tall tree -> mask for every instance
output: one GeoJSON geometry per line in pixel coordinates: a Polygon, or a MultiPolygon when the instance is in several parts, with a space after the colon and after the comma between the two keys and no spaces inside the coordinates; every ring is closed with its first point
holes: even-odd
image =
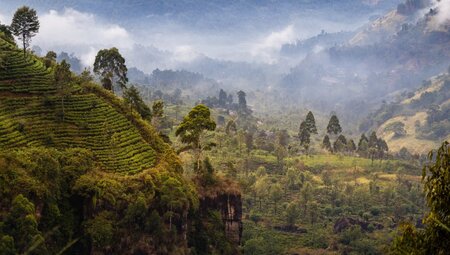
{"type": "Polygon", "coordinates": [[[64,102],[65,98],[69,96],[71,94],[72,90],[72,85],[70,84],[72,80],[72,74],[70,70],[70,64],[68,64],[64,59],[61,63],[56,66],[54,73],[55,82],[57,90],[57,92],[61,99],[62,113],[62,119],[64,122],[65,115],[65,111],[64,102]]]}
{"type": "Polygon", "coordinates": [[[338,152],[345,152],[347,147],[347,141],[345,137],[346,136],[340,135],[339,136],[336,140],[333,145],[333,151],[338,152]]]}
{"type": "Polygon", "coordinates": [[[239,110],[243,111],[244,112],[248,111],[247,110],[246,93],[243,91],[241,90],[237,92],[238,98],[238,102],[239,110]]]}
{"type": "Polygon", "coordinates": [[[246,131],[248,132],[245,132],[245,142],[247,150],[247,154],[250,155],[250,153],[252,150],[254,146],[253,139],[253,134],[254,133],[246,131]]]}
{"type": "Polygon", "coordinates": [[[300,215],[297,204],[294,202],[290,202],[287,207],[286,210],[286,221],[287,225],[291,227],[294,226],[300,215]]]}
{"type": "Polygon", "coordinates": [[[220,89],[219,94],[219,105],[222,107],[226,106],[228,97],[226,92],[222,89],[220,89]]]}
{"type": "Polygon", "coordinates": [[[269,196],[272,201],[274,204],[274,211],[276,214],[277,210],[277,206],[278,202],[282,199],[283,195],[283,193],[281,185],[278,183],[270,185],[270,189],[269,196]]]}
{"type": "Polygon", "coordinates": [[[35,36],[39,31],[40,25],[36,11],[26,6],[23,6],[16,11],[13,17],[12,22],[10,28],[13,34],[17,37],[22,41],[24,56],[26,53],[26,49],[30,46],[31,38],[35,36]]]}
{"type": "MultiPolygon", "coordinates": [[[[49,51],[44,58],[44,62],[47,68],[48,68],[56,64],[57,54],[53,51],[49,51]]],[[[70,67],[70,64],[69,65],[70,67]]]]}
{"type": "Polygon", "coordinates": [[[347,141],[347,151],[351,154],[355,152],[356,150],[356,146],[353,140],[354,139],[351,139],[347,141]]]}
{"type": "Polygon", "coordinates": [[[327,133],[330,134],[334,134],[336,135],[342,132],[342,129],[340,125],[339,120],[336,115],[333,115],[330,119],[327,128],[327,133]]]}
{"type": "Polygon", "coordinates": [[[308,154],[308,150],[310,145],[310,133],[307,125],[305,121],[303,121],[300,126],[299,134],[300,144],[302,146],[303,146],[307,154],[308,154]]]}
{"type": "Polygon", "coordinates": [[[196,165],[198,171],[200,167],[200,161],[201,157],[202,147],[200,140],[203,132],[207,130],[212,131],[216,128],[216,124],[211,118],[211,114],[209,108],[204,105],[200,104],[193,108],[183,120],[178,127],[175,134],[180,137],[182,142],[188,145],[190,149],[193,149],[196,155],[197,167],[196,165]]]}
{"type": "Polygon", "coordinates": [[[101,76],[103,85],[107,89],[111,89],[114,93],[114,85],[118,85],[122,89],[124,90],[128,81],[127,74],[128,70],[124,59],[117,48],[114,47],[110,49],[104,49],[99,51],[95,59],[93,72],[101,76]]]}
{"type": "Polygon", "coordinates": [[[332,150],[332,148],[330,140],[328,135],[325,135],[322,143],[322,147],[327,150],[331,152],[332,150]]]}
{"type": "Polygon", "coordinates": [[[382,161],[386,154],[389,150],[388,146],[386,142],[386,141],[379,137],[377,145],[379,150],[378,152],[380,161],[382,161]]]}
{"type": "Polygon", "coordinates": [[[158,100],[153,103],[152,108],[153,115],[152,116],[152,123],[158,130],[161,123],[160,124],[162,117],[163,119],[164,111],[164,103],[162,100],[158,100]]]}
{"type": "Polygon", "coordinates": [[[139,113],[142,118],[148,120],[150,119],[152,114],[150,108],[146,105],[141,96],[139,91],[138,90],[135,86],[131,86],[130,88],[126,89],[124,93],[124,97],[125,103],[129,104],[130,106],[130,112],[134,112],[132,111],[135,110],[139,113]]]}
{"type": "Polygon", "coordinates": [[[306,117],[306,118],[305,122],[307,127],[310,134],[317,134],[317,129],[314,115],[313,114],[311,111],[309,111],[306,117]]]}
{"type": "Polygon", "coordinates": [[[373,162],[379,152],[379,140],[377,136],[375,131],[373,131],[370,136],[368,142],[368,152],[371,159],[373,165],[373,162]]]}
{"type": "Polygon", "coordinates": [[[362,133],[360,139],[358,143],[358,147],[357,150],[359,155],[365,157],[367,155],[368,145],[368,140],[364,133],[362,133]]]}

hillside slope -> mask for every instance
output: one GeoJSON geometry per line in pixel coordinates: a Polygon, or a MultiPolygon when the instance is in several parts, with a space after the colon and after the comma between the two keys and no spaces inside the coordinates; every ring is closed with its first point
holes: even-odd
{"type": "MultiPolygon", "coordinates": [[[[41,59],[29,53],[25,56],[16,46],[4,40],[0,32],[0,48],[2,64],[0,71],[0,250],[6,250],[8,254],[59,254],[180,254],[188,254],[191,249],[199,251],[206,246],[206,252],[218,246],[233,253],[230,243],[225,236],[225,228],[220,220],[203,227],[202,222],[209,220],[209,206],[221,209],[226,215],[229,211],[221,205],[227,205],[226,199],[217,205],[201,205],[195,184],[183,176],[183,168],[173,149],[160,138],[156,130],[128,107],[123,101],[98,85],[73,76],[73,82],[69,85],[71,92],[64,101],[54,82],[53,66],[48,69],[41,59]],[[206,234],[217,238],[194,242],[198,236],[206,234]]],[[[241,196],[234,194],[239,202],[241,196]]]]}
{"type": "Polygon", "coordinates": [[[393,103],[383,105],[380,109],[373,113],[364,121],[360,127],[362,131],[372,129],[376,129],[378,134],[386,140],[391,150],[398,151],[403,147],[407,148],[410,152],[419,153],[425,153],[438,146],[444,140],[450,140],[450,74],[446,73],[432,78],[424,82],[423,86],[414,92],[404,93],[393,103]]]}

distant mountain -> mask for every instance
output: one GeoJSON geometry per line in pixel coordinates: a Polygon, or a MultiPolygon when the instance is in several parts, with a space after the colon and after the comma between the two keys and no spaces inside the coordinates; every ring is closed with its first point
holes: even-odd
{"type": "Polygon", "coordinates": [[[321,33],[316,36],[303,40],[298,40],[294,43],[288,44],[283,45],[280,51],[281,56],[289,58],[295,58],[300,59],[304,57],[310,53],[315,53],[332,47],[341,45],[347,43],[355,34],[355,32],[349,31],[345,31],[334,33],[328,33],[323,30],[321,33]]]}
{"type": "Polygon", "coordinates": [[[394,11],[374,21],[369,27],[364,29],[352,38],[348,43],[309,55],[283,78],[282,86],[292,100],[301,100],[325,108],[332,108],[344,111],[344,114],[364,116],[364,111],[381,102],[388,99],[390,94],[403,89],[412,89],[417,82],[440,73],[450,65],[450,26],[443,24],[436,26],[436,18],[439,13],[439,9],[433,8],[427,10],[419,10],[409,16],[405,16],[394,11]],[[364,107],[355,107],[359,102],[364,102],[364,107]],[[385,36],[379,38],[380,34],[385,36]]]}
{"type": "Polygon", "coordinates": [[[405,92],[398,96],[397,100],[391,103],[385,103],[376,111],[370,114],[360,126],[361,131],[366,132],[370,130],[377,130],[377,133],[387,141],[391,150],[398,151],[403,147],[407,148],[410,152],[420,153],[424,153],[436,147],[444,140],[450,140],[450,67],[447,74],[442,74],[424,82],[420,88],[413,92],[405,92]]]}

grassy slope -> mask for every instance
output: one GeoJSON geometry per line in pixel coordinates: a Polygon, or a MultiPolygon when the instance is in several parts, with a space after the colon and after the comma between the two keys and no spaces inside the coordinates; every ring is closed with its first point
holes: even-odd
{"type": "MultiPolygon", "coordinates": [[[[412,96],[401,101],[399,105],[404,109],[402,112],[396,114],[380,125],[377,131],[378,134],[385,139],[388,144],[391,151],[399,151],[403,146],[413,153],[425,153],[439,146],[442,141],[438,141],[421,138],[416,129],[416,123],[420,123],[420,126],[424,126],[428,117],[427,110],[428,105],[417,108],[413,111],[409,110],[414,102],[420,100],[421,96],[426,93],[441,93],[439,92],[448,76],[443,75],[432,79],[430,85],[418,89],[412,96]],[[394,133],[390,131],[386,131],[385,128],[390,124],[395,123],[396,122],[400,122],[404,124],[404,128],[406,132],[406,135],[399,137],[394,137],[394,133]]],[[[448,100],[437,104],[441,107],[448,103],[448,100]]],[[[448,133],[447,140],[450,139],[450,133],[448,133]]]]}

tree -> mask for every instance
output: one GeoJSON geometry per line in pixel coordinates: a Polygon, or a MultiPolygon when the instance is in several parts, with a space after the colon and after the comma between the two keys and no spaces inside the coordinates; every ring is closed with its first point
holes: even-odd
{"type": "Polygon", "coordinates": [[[393,244],[392,251],[393,254],[447,254],[450,249],[450,196],[448,196],[448,190],[450,190],[450,147],[448,142],[444,142],[440,148],[436,151],[431,151],[427,157],[432,164],[425,164],[423,170],[422,179],[424,183],[424,189],[427,205],[430,211],[424,220],[425,225],[425,229],[416,229],[412,224],[404,224],[400,227],[401,235],[397,237],[393,244]]]}
{"type": "Polygon", "coordinates": [[[277,141],[278,145],[283,146],[285,149],[288,146],[289,142],[289,135],[287,131],[288,130],[280,130],[277,134],[277,141]]]}
{"type": "MultiPolygon", "coordinates": [[[[49,51],[44,58],[44,62],[46,67],[48,68],[56,64],[56,62],[57,54],[53,51],[49,51]]],[[[70,64],[69,65],[70,67],[70,64]]]]}
{"type": "Polygon", "coordinates": [[[283,195],[283,193],[281,185],[277,183],[270,186],[270,190],[269,195],[270,198],[274,204],[274,211],[276,214],[277,210],[277,205],[278,201],[282,199],[283,195]]]}
{"type": "Polygon", "coordinates": [[[302,187],[300,194],[302,199],[301,203],[302,201],[304,208],[304,212],[305,216],[306,214],[308,203],[312,198],[313,196],[313,188],[311,184],[312,183],[306,182],[308,183],[304,184],[303,189],[302,187]]]}
{"type": "Polygon", "coordinates": [[[176,136],[181,138],[181,141],[189,146],[189,148],[194,150],[196,154],[197,160],[197,171],[200,166],[200,160],[202,148],[201,144],[200,139],[204,131],[208,130],[211,131],[215,130],[216,124],[211,118],[210,109],[204,105],[200,104],[192,109],[179,125],[176,131],[176,136]]]}
{"type": "Polygon", "coordinates": [[[228,135],[235,134],[237,131],[237,127],[236,122],[232,119],[227,122],[225,131],[228,135]]]}
{"type": "Polygon", "coordinates": [[[228,97],[226,92],[222,89],[220,89],[219,94],[219,106],[224,107],[226,106],[228,97]]]}
{"type": "Polygon", "coordinates": [[[332,115],[332,116],[329,121],[327,128],[327,133],[330,134],[334,134],[336,135],[342,132],[342,129],[340,125],[339,120],[336,115],[332,115]]]}
{"type": "Polygon", "coordinates": [[[72,74],[70,70],[70,64],[68,64],[64,59],[61,63],[56,66],[54,74],[55,82],[57,88],[57,92],[61,99],[62,113],[62,119],[64,122],[65,115],[65,111],[64,102],[65,98],[69,96],[72,92],[72,85],[70,84],[72,80],[72,74]]]}
{"type": "Polygon", "coordinates": [[[254,145],[253,142],[253,133],[249,132],[245,132],[245,142],[247,150],[247,154],[250,155],[251,150],[252,150],[254,145]]]}
{"type": "Polygon", "coordinates": [[[345,152],[347,147],[347,141],[344,135],[339,135],[335,142],[333,144],[333,151],[336,152],[345,152]]]}
{"type": "Polygon", "coordinates": [[[332,151],[332,148],[330,140],[328,135],[325,135],[322,143],[322,147],[330,152],[332,151]]]}
{"type": "Polygon", "coordinates": [[[356,146],[353,140],[354,139],[351,139],[347,141],[347,146],[346,150],[351,154],[355,152],[356,150],[356,146]]]}
{"type": "Polygon", "coordinates": [[[168,210],[165,216],[169,219],[169,228],[171,231],[172,225],[172,219],[175,214],[175,209],[183,208],[184,205],[188,203],[186,196],[186,191],[183,187],[182,183],[178,180],[172,177],[168,177],[162,182],[161,193],[161,201],[166,205],[168,210]]]}
{"type": "Polygon", "coordinates": [[[312,112],[310,111],[309,111],[306,117],[305,123],[310,134],[317,134],[317,129],[315,121],[315,118],[312,112]]]}
{"type": "Polygon", "coordinates": [[[240,112],[245,113],[247,112],[247,106],[246,97],[246,93],[243,91],[241,90],[237,92],[238,100],[238,104],[240,112]]]}
{"type": "Polygon", "coordinates": [[[370,136],[368,142],[368,152],[370,156],[373,165],[373,162],[379,151],[379,146],[378,148],[379,142],[375,131],[373,131],[370,136]]]}
{"type": "Polygon", "coordinates": [[[267,175],[264,175],[256,181],[254,185],[255,192],[256,194],[259,198],[259,208],[261,211],[262,207],[262,199],[268,196],[269,195],[270,181],[270,180],[267,175]]]}
{"type": "Polygon", "coordinates": [[[299,134],[300,144],[302,146],[303,146],[306,152],[307,155],[310,144],[310,134],[309,130],[305,121],[303,121],[300,126],[299,134]]]}
{"type": "Polygon", "coordinates": [[[153,103],[152,108],[153,115],[152,118],[152,123],[158,130],[160,123],[160,122],[163,117],[164,113],[164,103],[162,100],[158,100],[153,103]]]}
{"type": "Polygon", "coordinates": [[[36,11],[26,6],[23,6],[16,11],[13,17],[12,22],[10,28],[13,34],[17,37],[22,41],[24,56],[26,53],[26,49],[30,46],[31,38],[35,36],[39,31],[40,25],[36,11]]]}
{"type": "Polygon", "coordinates": [[[149,120],[150,119],[152,114],[150,108],[146,105],[141,96],[140,93],[135,86],[131,86],[130,88],[126,89],[124,93],[124,97],[125,103],[130,105],[130,111],[132,114],[133,110],[133,109],[137,111],[142,118],[145,119],[149,120]]]}
{"type": "Polygon", "coordinates": [[[361,136],[360,141],[359,139],[357,151],[359,155],[363,157],[367,157],[368,153],[368,140],[364,133],[361,136]]]}
{"type": "Polygon", "coordinates": [[[290,202],[287,207],[286,210],[286,222],[289,227],[290,227],[294,226],[300,215],[299,212],[297,205],[295,202],[290,202]]]}
{"type": "Polygon", "coordinates": [[[281,170],[282,171],[284,167],[284,159],[288,156],[288,152],[287,151],[284,147],[280,146],[276,146],[275,151],[275,152],[277,159],[278,165],[280,166],[281,170]]]}
{"type": "Polygon", "coordinates": [[[19,251],[18,254],[23,254],[30,245],[30,244],[37,243],[38,239],[43,239],[41,233],[38,229],[38,223],[35,214],[35,205],[25,197],[21,194],[16,196],[12,202],[10,213],[6,216],[5,226],[13,238],[15,245],[19,251]]]}
{"type": "Polygon", "coordinates": [[[378,153],[380,160],[381,162],[382,160],[387,152],[388,152],[389,149],[387,144],[386,141],[380,138],[377,143],[378,153]]]}
{"type": "Polygon", "coordinates": [[[114,85],[117,84],[123,91],[126,87],[126,83],[128,82],[127,73],[128,70],[125,64],[125,60],[122,56],[117,48],[114,47],[110,49],[104,49],[99,51],[95,59],[93,72],[103,77],[102,82],[104,87],[114,92],[114,85]]]}

